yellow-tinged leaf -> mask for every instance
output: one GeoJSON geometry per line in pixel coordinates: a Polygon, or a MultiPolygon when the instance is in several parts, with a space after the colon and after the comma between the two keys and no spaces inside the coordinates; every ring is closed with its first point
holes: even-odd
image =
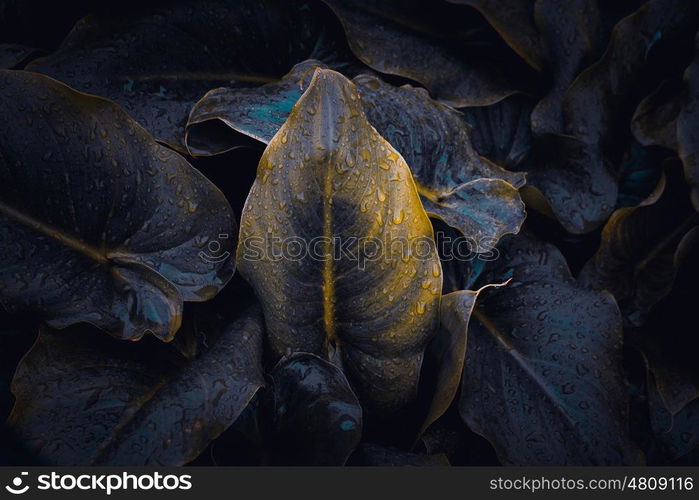
{"type": "Polygon", "coordinates": [[[237,256],[241,273],[250,281],[263,305],[269,340],[274,353],[279,357],[298,351],[316,353],[342,366],[368,409],[386,415],[408,403],[415,395],[424,350],[437,325],[442,277],[431,224],[422,206],[407,164],[391,145],[381,137],[366,119],[354,84],[334,71],[319,68],[289,117],[267,147],[260,162],[257,177],[243,211],[237,256]]]}

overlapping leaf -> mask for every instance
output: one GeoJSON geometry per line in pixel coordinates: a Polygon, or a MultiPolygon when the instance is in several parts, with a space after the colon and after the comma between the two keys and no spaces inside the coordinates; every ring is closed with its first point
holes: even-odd
{"type": "Polygon", "coordinates": [[[373,69],[386,74],[398,75],[419,82],[425,86],[437,100],[456,107],[489,105],[498,101],[518,90],[512,79],[507,78],[508,68],[496,70],[492,64],[492,58],[506,59],[500,51],[497,57],[487,53],[482,45],[464,54],[463,47],[468,43],[464,33],[454,32],[454,22],[467,21],[467,13],[462,11],[455,14],[444,13],[440,20],[449,23],[447,27],[428,22],[425,18],[425,13],[402,4],[398,9],[393,2],[379,2],[363,0],[342,1],[338,0],[323,0],[334,12],[342,23],[350,48],[361,61],[373,69]],[[456,48],[445,42],[444,37],[450,35],[456,48]]]}
{"type": "Polygon", "coordinates": [[[362,432],[362,409],[346,378],[340,369],[315,355],[304,353],[297,353],[287,358],[283,358],[271,374],[272,389],[273,446],[280,451],[283,463],[314,465],[343,465],[359,443],[362,432]]]}
{"type": "Polygon", "coordinates": [[[621,361],[621,320],[613,298],[603,293],[588,291],[578,285],[570,275],[562,255],[552,246],[539,243],[523,234],[509,239],[499,247],[501,254],[480,277],[486,282],[513,278],[506,287],[483,290],[478,298],[469,323],[468,340],[460,403],[461,415],[471,429],[490,440],[503,463],[520,465],[609,464],[637,463],[639,458],[628,434],[628,399],[621,361]]]}
{"type": "Polygon", "coordinates": [[[474,149],[480,154],[501,167],[514,171],[519,169],[521,162],[525,159],[532,147],[533,139],[531,132],[530,119],[533,102],[528,96],[516,95],[507,98],[491,106],[462,108],[463,115],[472,128],[470,136],[474,149]]]}
{"type": "MultiPolygon", "coordinates": [[[[428,347],[427,355],[437,371],[436,381],[428,413],[419,431],[420,436],[433,423],[446,412],[454,399],[461,381],[466,351],[468,326],[472,311],[480,291],[460,290],[442,296],[440,316],[440,327],[439,331],[428,347]]],[[[484,287],[497,286],[503,285],[487,285],[484,287]]]]}
{"type": "Polygon", "coordinates": [[[364,405],[381,414],[387,414],[403,406],[415,396],[423,352],[436,327],[441,287],[441,271],[429,220],[423,210],[409,170],[403,158],[370,126],[362,109],[356,87],[336,72],[319,69],[288,119],[269,144],[259,164],[257,177],[243,210],[237,258],[241,272],[252,285],[263,305],[271,348],[278,357],[298,350],[340,360],[364,405]],[[291,241],[302,248],[301,253],[288,246],[291,241]]]}
{"type": "Polygon", "coordinates": [[[547,135],[539,138],[523,167],[527,172],[528,186],[523,194],[528,204],[557,219],[568,232],[578,234],[590,232],[604,222],[612,211],[617,200],[618,186],[608,162],[603,155],[599,148],[572,137],[561,135],[547,135]]]}
{"type": "Polygon", "coordinates": [[[599,12],[596,1],[576,0],[568,3],[562,8],[557,0],[449,0],[453,2],[472,6],[482,13],[510,46],[530,65],[539,71],[547,69],[552,73],[552,82],[548,93],[539,103],[533,112],[531,124],[533,130],[537,135],[551,133],[561,133],[563,125],[562,103],[565,92],[576,76],[587,58],[593,52],[596,43],[599,12]]]}
{"type": "Polygon", "coordinates": [[[182,1],[163,6],[148,5],[120,16],[92,15],[80,20],[55,54],[33,62],[27,69],[49,75],[78,89],[110,98],[122,106],[157,139],[177,149],[184,150],[183,139],[187,115],[193,103],[213,87],[224,85],[253,85],[276,79],[285,73],[291,65],[311,55],[321,29],[315,17],[305,2],[286,2],[274,0],[255,1],[206,0],[202,1],[182,1]]]}
{"type": "Polygon", "coordinates": [[[699,4],[691,0],[649,0],[637,11],[619,22],[612,34],[612,39],[603,57],[579,76],[566,94],[564,109],[566,132],[590,144],[614,145],[615,129],[628,115],[627,107],[634,96],[639,77],[643,76],[649,54],[657,46],[667,51],[672,41],[682,40],[694,34],[699,24],[699,4]]]}
{"type": "Polygon", "coordinates": [[[639,206],[622,208],[616,211],[604,227],[600,248],[582,271],[579,278],[582,285],[601,290],[608,290],[614,295],[628,324],[638,326],[643,323],[650,308],[671,290],[679,266],[690,245],[695,243],[699,225],[699,215],[693,210],[680,172],[673,168],[667,168],[667,184],[664,178],[654,192],[639,206]]]}
{"type": "Polygon", "coordinates": [[[131,465],[168,466],[181,465],[193,459],[212,441],[234,422],[264,382],[262,371],[262,319],[259,308],[251,308],[226,329],[207,351],[190,362],[174,364],[167,352],[169,346],[162,344],[143,346],[143,342],[129,343],[115,341],[86,326],[75,327],[65,332],[42,329],[36,343],[19,365],[12,387],[17,401],[9,421],[15,431],[43,463],[58,465],[131,465]]]}
{"type": "Polygon", "coordinates": [[[162,339],[171,339],[180,325],[182,302],[211,299],[233,274],[234,265],[228,251],[234,242],[235,219],[222,193],[178,155],[154,142],[150,135],[111,102],[77,92],[49,78],[35,73],[4,71],[0,73],[0,112],[2,116],[0,147],[0,301],[11,310],[26,309],[38,311],[54,327],[61,328],[79,322],[89,322],[120,338],[137,339],[149,330],[162,339]],[[202,259],[201,253],[208,241],[217,240],[220,253],[202,259]]]}
{"type": "MultiPolygon", "coordinates": [[[[371,75],[360,75],[352,79],[360,93],[364,110],[370,123],[400,152],[410,167],[427,213],[442,219],[468,236],[485,249],[491,247],[505,234],[517,232],[524,219],[524,208],[516,188],[524,184],[524,174],[507,171],[480,157],[471,146],[468,129],[459,113],[431,99],[424,90],[409,86],[395,87],[371,75]]],[[[188,147],[196,153],[215,154],[227,150],[242,141],[235,133],[226,134],[222,126],[267,143],[281,126],[308,83],[314,68],[323,67],[318,61],[307,61],[296,66],[281,82],[269,84],[256,89],[217,89],[210,92],[192,110],[188,127],[188,147]]]]}

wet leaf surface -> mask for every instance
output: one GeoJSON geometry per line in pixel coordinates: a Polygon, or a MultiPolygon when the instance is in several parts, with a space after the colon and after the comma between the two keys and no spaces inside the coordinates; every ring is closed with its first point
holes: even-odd
{"type": "Polygon", "coordinates": [[[539,243],[523,234],[508,238],[499,248],[501,255],[480,278],[488,282],[513,278],[506,287],[484,290],[479,296],[469,324],[468,341],[459,408],[462,416],[471,429],[491,441],[503,463],[536,465],[605,464],[639,463],[640,458],[628,436],[628,400],[621,362],[621,320],[613,299],[607,294],[588,291],[576,284],[559,252],[552,246],[539,243]]]}
{"type": "Polygon", "coordinates": [[[87,326],[78,326],[66,331],[42,330],[36,343],[19,365],[12,387],[17,401],[10,419],[11,426],[43,463],[54,465],[131,465],[168,466],[181,465],[193,459],[213,440],[234,422],[264,382],[261,363],[263,327],[259,307],[248,310],[224,331],[208,350],[190,362],[173,363],[170,346],[153,342],[149,345],[116,341],[87,326]]]}
{"type": "Polygon", "coordinates": [[[668,47],[673,47],[672,42],[685,39],[696,31],[699,21],[699,4],[691,0],[649,0],[638,10],[618,23],[614,30],[608,47],[601,59],[582,73],[566,93],[564,104],[565,129],[567,134],[574,136],[587,143],[608,146],[614,143],[615,129],[628,112],[628,102],[634,100],[639,78],[643,76],[654,77],[644,72],[650,55],[656,58],[668,55],[668,47]]]}
{"type": "Polygon", "coordinates": [[[37,310],[53,327],[62,328],[78,322],[89,322],[120,338],[138,339],[148,331],[163,339],[171,339],[181,323],[182,301],[202,301],[213,297],[233,275],[234,264],[228,252],[234,242],[235,219],[222,193],[178,155],[154,142],[150,135],[111,102],[78,92],[36,73],[2,71],[0,79],[4,91],[0,97],[0,112],[3,116],[0,143],[0,240],[7,243],[0,247],[0,301],[10,310],[37,310]],[[219,242],[218,254],[203,259],[200,254],[209,240],[217,240],[222,234],[230,237],[219,242]]]}
{"type": "Polygon", "coordinates": [[[480,11],[514,51],[518,53],[528,64],[539,71],[546,70],[551,72],[551,85],[546,96],[540,101],[533,113],[531,126],[535,134],[561,133],[563,124],[562,103],[565,92],[583,66],[586,59],[594,50],[597,40],[599,10],[596,2],[588,0],[576,0],[568,2],[563,7],[558,0],[449,0],[455,3],[469,5],[480,11]]]}
{"type": "Polygon", "coordinates": [[[360,104],[357,89],[349,80],[330,70],[317,70],[310,84],[285,123],[267,147],[259,164],[257,178],[243,210],[237,260],[242,274],[250,282],[263,305],[271,348],[278,358],[300,350],[339,360],[365,406],[380,414],[388,414],[409,402],[415,395],[424,350],[436,327],[441,287],[441,271],[429,220],[421,205],[408,167],[400,155],[369,125],[360,104]],[[319,243],[295,259],[274,259],[273,244],[294,239],[307,248],[307,243],[319,243]],[[384,244],[376,255],[365,243],[369,237],[384,244]]]}
{"type": "Polygon", "coordinates": [[[578,280],[582,285],[599,290],[608,290],[615,296],[626,322],[633,326],[640,326],[645,320],[648,312],[655,303],[670,292],[679,266],[690,246],[696,243],[699,224],[699,216],[691,206],[688,193],[677,165],[669,165],[666,170],[667,180],[663,178],[653,193],[639,206],[622,208],[616,211],[605,225],[599,250],[583,269],[578,280]]]}
{"type": "Polygon", "coordinates": [[[496,243],[504,234],[517,233],[525,217],[524,207],[516,188],[524,185],[524,174],[509,172],[479,156],[473,148],[463,116],[431,99],[425,90],[409,86],[395,87],[374,76],[360,75],[352,80],[358,87],[369,122],[401,153],[411,169],[425,208],[429,215],[443,220],[477,242],[485,251],[496,243]]]}
{"type": "Polygon", "coordinates": [[[191,154],[199,156],[219,155],[244,143],[232,131],[238,132],[267,145],[287,119],[294,106],[305,90],[316,68],[327,68],[322,62],[315,60],[308,60],[295,65],[290,72],[277,82],[273,82],[257,87],[246,89],[223,87],[211,90],[197,102],[191,111],[187,124],[186,145],[191,154]]]}
{"type": "Polygon", "coordinates": [[[362,431],[362,409],[344,374],[338,367],[314,355],[306,353],[297,353],[282,359],[271,373],[272,389],[273,446],[279,451],[281,463],[312,465],[343,465],[360,442],[362,431]]]}
{"type": "Polygon", "coordinates": [[[617,200],[618,186],[607,161],[598,148],[585,143],[572,137],[560,135],[541,136],[523,167],[527,172],[528,192],[523,195],[528,204],[540,211],[557,219],[568,232],[576,234],[590,232],[603,223],[611,213],[617,200]]]}
{"type": "Polygon", "coordinates": [[[33,62],[27,69],[47,74],[80,90],[110,98],[122,106],[158,140],[184,152],[184,126],[192,105],[210,89],[222,85],[256,85],[279,78],[295,63],[311,55],[321,28],[306,2],[205,0],[176,2],[168,5],[144,5],[123,15],[93,14],[79,21],[57,52],[33,62]]]}
{"type": "MultiPolygon", "coordinates": [[[[524,174],[505,170],[480,157],[471,146],[468,127],[459,113],[431,99],[424,89],[409,86],[395,87],[372,75],[362,74],[353,79],[362,99],[362,105],[369,121],[386,140],[400,152],[410,167],[428,214],[443,220],[486,248],[491,247],[505,234],[518,232],[524,218],[524,208],[516,188],[524,184],[524,174]]],[[[254,89],[216,89],[205,96],[193,109],[188,126],[188,147],[195,153],[216,154],[242,143],[236,131],[268,144],[307,85],[314,68],[323,67],[318,61],[306,61],[296,66],[280,83],[273,83],[254,89]],[[230,134],[225,133],[225,127],[232,129],[230,134]]]]}
{"type": "MultiPolygon", "coordinates": [[[[341,21],[351,49],[360,60],[373,69],[382,73],[401,76],[422,83],[437,100],[456,107],[489,105],[521,90],[501,71],[494,70],[491,58],[505,59],[501,50],[496,57],[481,46],[468,51],[462,49],[468,44],[463,38],[443,26],[435,26],[425,21],[424,12],[413,12],[408,5],[396,12],[391,2],[323,0],[331,8],[341,21]],[[456,48],[445,45],[438,37],[446,35],[454,35],[456,48]]],[[[463,11],[442,17],[444,22],[466,20],[467,14],[463,11]]]]}

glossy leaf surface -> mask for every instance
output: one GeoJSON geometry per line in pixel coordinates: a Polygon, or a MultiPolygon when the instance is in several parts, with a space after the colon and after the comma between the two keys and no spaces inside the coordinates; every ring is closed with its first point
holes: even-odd
{"type": "MultiPolygon", "coordinates": [[[[505,170],[479,156],[472,147],[467,126],[459,113],[435,101],[422,89],[409,86],[395,87],[374,76],[363,74],[352,79],[360,94],[363,108],[370,123],[400,153],[409,165],[428,214],[441,219],[456,228],[486,249],[492,246],[505,234],[518,232],[525,216],[524,208],[516,188],[524,184],[524,174],[505,170]]],[[[242,142],[234,130],[267,144],[281,126],[308,83],[314,68],[323,67],[318,61],[305,61],[294,68],[281,82],[269,84],[255,89],[216,89],[205,96],[192,111],[188,127],[188,144],[191,151],[216,155],[242,142]],[[228,135],[220,126],[233,129],[228,135]]]]}
{"type": "Polygon", "coordinates": [[[0,301],[11,310],[37,310],[53,326],[59,329],[78,322],[89,322],[120,338],[139,339],[147,330],[164,339],[170,339],[180,326],[182,301],[200,301],[212,298],[231,276],[235,267],[228,251],[233,243],[236,225],[230,206],[220,191],[176,153],[157,144],[150,135],[111,102],[78,92],[37,73],[4,71],[0,72],[2,121],[0,139],[0,277],[0,301]],[[200,255],[207,242],[220,239],[217,255],[204,258],[200,255]]]}
{"type": "Polygon", "coordinates": [[[271,373],[273,406],[274,446],[282,449],[284,460],[294,464],[317,465],[343,465],[359,443],[362,432],[362,409],[346,378],[339,368],[313,354],[297,353],[281,361],[271,373]]]}
{"type": "Polygon", "coordinates": [[[199,357],[188,362],[173,363],[165,344],[146,345],[115,341],[84,325],[61,332],[46,329],[40,332],[37,342],[19,365],[12,387],[17,400],[9,423],[43,463],[58,465],[131,465],[166,466],[181,465],[191,460],[235,421],[264,382],[262,370],[263,326],[259,308],[252,308],[224,330],[220,337],[199,357]]]}
{"type": "Polygon", "coordinates": [[[579,287],[571,276],[562,255],[552,246],[539,243],[527,236],[519,235],[510,238],[499,247],[501,255],[480,277],[487,282],[513,277],[506,287],[483,290],[477,300],[470,322],[459,412],[470,428],[490,441],[503,463],[537,465],[638,463],[639,457],[628,435],[628,398],[621,363],[621,322],[618,310],[611,296],[579,287]]]}
{"type": "Polygon", "coordinates": [[[271,348],[280,357],[300,350],[340,360],[363,404],[382,414],[395,410],[414,398],[425,346],[436,328],[441,288],[441,270],[432,235],[432,227],[421,205],[411,174],[403,158],[370,126],[362,110],[356,86],[334,71],[319,69],[286,122],[267,147],[258,166],[258,174],[243,211],[237,258],[241,272],[254,288],[263,305],[271,348]],[[308,250],[295,258],[276,258],[272,248],[294,240],[308,250]],[[385,242],[376,255],[364,242],[385,242]]]}

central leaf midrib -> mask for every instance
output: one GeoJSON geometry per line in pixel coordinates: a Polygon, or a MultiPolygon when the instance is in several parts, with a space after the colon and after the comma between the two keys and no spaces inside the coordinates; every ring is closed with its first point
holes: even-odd
{"type": "Polygon", "coordinates": [[[544,394],[551,402],[553,406],[564,418],[569,425],[578,433],[584,435],[572,419],[568,412],[555,395],[549,390],[545,381],[541,380],[540,376],[525,362],[525,356],[517,350],[515,346],[509,342],[506,337],[497,327],[478,307],[474,307],[473,314],[476,318],[504,349],[506,352],[527,375],[534,381],[544,394]]]}
{"type": "Polygon", "coordinates": [[[333,258],[334,253],[332,246],[333,229],[332,226],[332,174],[331,176],[332,169],[328,168],[324,178],[323,195],[323,237],[324,245],[323,278],[322,292],[323,290],[323,321],[324,327],[328,341],[336,341],[334,317],[335,300],[333,258]]]}
{"type": "Polygon", "coordinates": [[[0,212],[12,220],[35,231],[40,233],[89,258],[103,265],[109,264],[109,259],[105,251],[94,247],[75,237],[66,233],[60,229],[53,226],[24,213],[3,202],[0,202],[0,212]]]}

